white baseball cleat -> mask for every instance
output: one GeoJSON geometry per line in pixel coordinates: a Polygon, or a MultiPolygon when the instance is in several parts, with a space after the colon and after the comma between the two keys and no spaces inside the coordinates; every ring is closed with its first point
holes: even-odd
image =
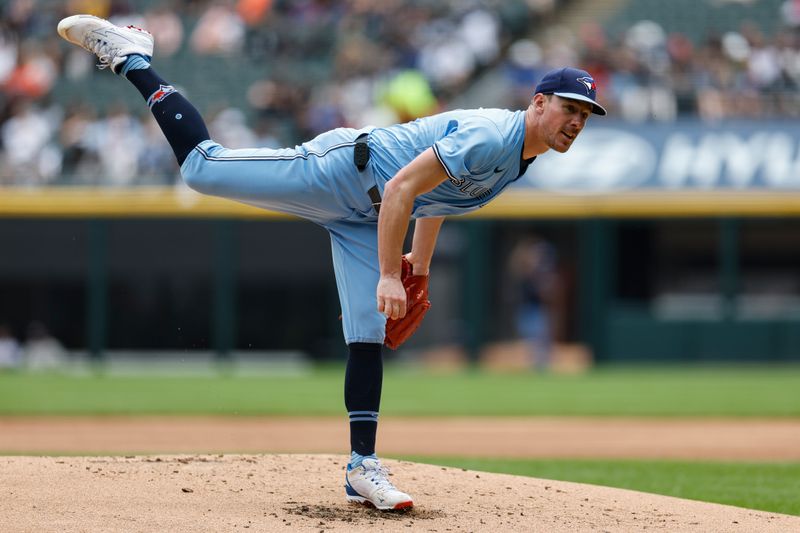
{"type": "Polygon", "coordinates": [[[89,15],[74,15],[61,20],[58,25],[57,30],[60,36],[69,42],[81,47],[97,56],[99,60],[98,68],[103,69],[110,66],[116,74],[119,66],[132,54],[140,54],[149,58],[153,56],[154,42],[153,36],[145,30],[133,26],[119,27],[104,19],[89,15]]]}
{"type": "Polygon", "coordinates": [[[360,465],[354,468],[349,464],[347,465],[345,490],[347,501],[370,505],[380,510],[393,510],[408,509],[413,507],[413,500],[409,495],[398,490],[388,479],[389,472],[380,462],[377,458],[365,458],[360,465]]]}

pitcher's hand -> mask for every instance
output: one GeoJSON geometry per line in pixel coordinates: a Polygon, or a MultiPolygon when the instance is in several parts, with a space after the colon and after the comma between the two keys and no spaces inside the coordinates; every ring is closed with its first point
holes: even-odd
{"type": "Polygon", "coordinates": [[[398,277],[381,277],[377,286],[377,310],[390,319],[399,319],[406,315],[406,291],[400,278],[398,277]]]}

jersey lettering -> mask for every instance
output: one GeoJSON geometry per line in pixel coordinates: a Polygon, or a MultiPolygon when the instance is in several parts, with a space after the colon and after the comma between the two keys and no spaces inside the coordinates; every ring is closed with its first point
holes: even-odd
{"type": "Polygon", "coordinates": [[[450,177],[449,180],[454,185],[462,192],[472,197],[480,199],[489,197],[492,193],[492,189],[479,185],[472,181],[464,178],[458,178],[450,177]]]}
{"type": "Polygon", "coordinates": [[[464,184],[465,180],[464,178],[458,178],[450,176],[448,176],[448,178],[451,183],[457,187],[461,187],[464,184]]]}

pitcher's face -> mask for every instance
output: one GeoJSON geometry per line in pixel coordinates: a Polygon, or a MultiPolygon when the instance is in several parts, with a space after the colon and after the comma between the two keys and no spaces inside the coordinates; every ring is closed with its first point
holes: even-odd
{"type": "Polygon", "coordinates": [[[541,121],[543,138],[548,147],[562,153],[568,150],[577,136],[583,129],[592,111],[592,105],[586,102],[564,98],[553,95],[548,98],[544,97],[541,121]]]}

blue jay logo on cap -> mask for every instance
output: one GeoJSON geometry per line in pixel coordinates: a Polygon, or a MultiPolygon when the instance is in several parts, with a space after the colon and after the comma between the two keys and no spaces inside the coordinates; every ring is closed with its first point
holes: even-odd
{"type": "Polygon", "coordinates": [[[592,104],[592,112],[599,115],[606,115],[606,110],[594,100],[597,88],[595,81],[587,71],[571,67],[564,67],[549,71],[543,77],[537,86],[534,94],[552,94],[564,98],[584,101],[592,104]]]}
{"type": "Polygon", "coordinates": [[[594,81],[591,77],[579,77],[581,78],[577,78],[577,81],[581,82],[586,88],[588,95],[592,91],[596,90],[596,85],[594,81]]]}

